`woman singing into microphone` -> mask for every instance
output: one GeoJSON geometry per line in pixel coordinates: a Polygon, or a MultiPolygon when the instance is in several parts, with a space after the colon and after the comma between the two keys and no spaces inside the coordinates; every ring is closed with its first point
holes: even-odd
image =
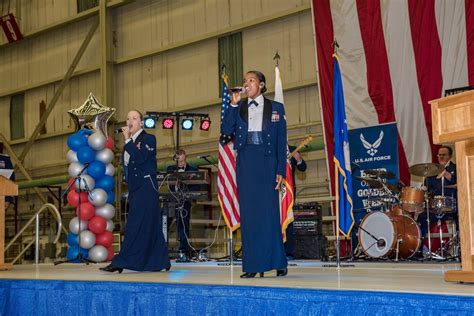
{"type": "Polygon", "coordinates": [[[122,158],[124,173],[129,192],[128,198],[129,210],[125,228],[125,237],[119,254],[115,256],[109,265],[99,269],[108,272],[121,272],[125,269],[140,271],[158,271],[170,269],[170,261],[167,247],[162,230],[162,215],[159,206],[156,175],[157,164],[156,157],[156,137],[143,131],[143,116],[138,110],[133,110],[128,113],[127,120],[127,126],[122,128],[122,132],[125,142],[122,158]]]}

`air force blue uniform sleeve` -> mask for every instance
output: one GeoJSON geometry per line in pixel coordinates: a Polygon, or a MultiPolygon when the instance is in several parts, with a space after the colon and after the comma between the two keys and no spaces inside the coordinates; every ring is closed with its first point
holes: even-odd
{"type": "Polygon", "coordinates": [[[272,125],[275,121],[276,124],[277,134],[276,140],[277,144],[277,174],[286,177],[287,148],[287,128],[285,112],[283,105],[280,103],[273,101],[273,107],[274,111],[272,113],[272,125]],[[277,121],[273,117],[275,112],[275,109],[278,114],[279,120],[277,121]]]}
{"type": "Polygon", "coordinates": [[[125,144],[124,149],[129,153],[130,157],[128,165],[128,185],[129,191],[135,191],[142,185],[144,181],[151,181],[144,178],[149,175],[153,181],[156,181],[156,140],[155,136],[145,133],[144,137],[134,143],[131,141],[125,144]]]}

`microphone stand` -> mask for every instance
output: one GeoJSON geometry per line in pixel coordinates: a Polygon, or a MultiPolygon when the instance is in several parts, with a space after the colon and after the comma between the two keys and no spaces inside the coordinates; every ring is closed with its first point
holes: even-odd
{"type": "MultiPolygon", "coordinates": [[[[238,263],[234,262],[234,251],[233,233],[231,229],[229,227],[229,237],[230,235],[229,242],[229,262],[221,262],[217,264],[220,265],[228,265],[233,266],[234,264],[239,265],[241,265],[241,263],[238,263]]],[[[200,158],[203,159],[211,165],[218,169],[218,166],[214,163],[208,159],[208,156],[204,156],[200,158]]]]}
{"type": "MultiPolygon", "coordinates": [[[[78,215],[77,213],[78,221],[78,253],[76,258],[69,260],[70,259],[65,260],[55,261],[54,264],[55,266],[60,264],[67,263],[84,263],[87,265],[90,263],[96,263],[88,259],[83,256],[81,252],[81,221],[82,221],[80,217],[81,213],[81,195],[82,191],[81,184],[82,179],[81,176],[86,170],[90,164],[86,163],[80,172],[74,177],[74,181],[69,184],[63,192],[61,199],[69,192],[73,184],[76,184],[76,191],[78,194],[78,215]]],[[[88,193],[90,192],[86,182],[84,181],[85,190],[84,191],[88,193]]]]}

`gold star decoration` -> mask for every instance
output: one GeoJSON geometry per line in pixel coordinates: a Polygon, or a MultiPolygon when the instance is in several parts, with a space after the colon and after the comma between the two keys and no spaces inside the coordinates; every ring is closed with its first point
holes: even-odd
{"type": "Polygon", "coordinates": [[[85,128],[93,130],[100,130],[107,139],[107,123],[110,118],[114,113],[116,109],[108,107],[99,103],[95,96],[91,92],[84,103],[84,104],[77,108],[69,110],[68,113],[73,120],[76,126],[76,130],[81,130],[79,129],[85,128]]]}

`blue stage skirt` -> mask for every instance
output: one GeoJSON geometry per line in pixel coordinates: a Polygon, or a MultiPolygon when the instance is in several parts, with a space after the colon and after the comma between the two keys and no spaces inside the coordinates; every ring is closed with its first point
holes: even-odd
{"type": "Polygon", "coordinates": [[[121,248],[120,253],[114,257],[112,261],[113,265],[136,271],[157,271],[171,267],[170,263],[167,245],[164,238],[162,227],[162,216],[158,201],[158,194],[154,189],[149,179],[145,179],[143,184],[137,191],[129,193],[129,211],[125,228],[125,236],[121,248]]]}
{"type": "Polygon", "coordinates": [[[243,271],[251,273],[263,272],[275,269],[283,269],[287,267],[287,261],[284,248],[281,231],[279,210],[278,191],[274,189],[276,185],[276,170],[277,166],[276,157],[272,156],[265,156],[265,146],[247,144],[243,149],[239,150],[237,157],[237,179],[240,208],[243,271]]]}

